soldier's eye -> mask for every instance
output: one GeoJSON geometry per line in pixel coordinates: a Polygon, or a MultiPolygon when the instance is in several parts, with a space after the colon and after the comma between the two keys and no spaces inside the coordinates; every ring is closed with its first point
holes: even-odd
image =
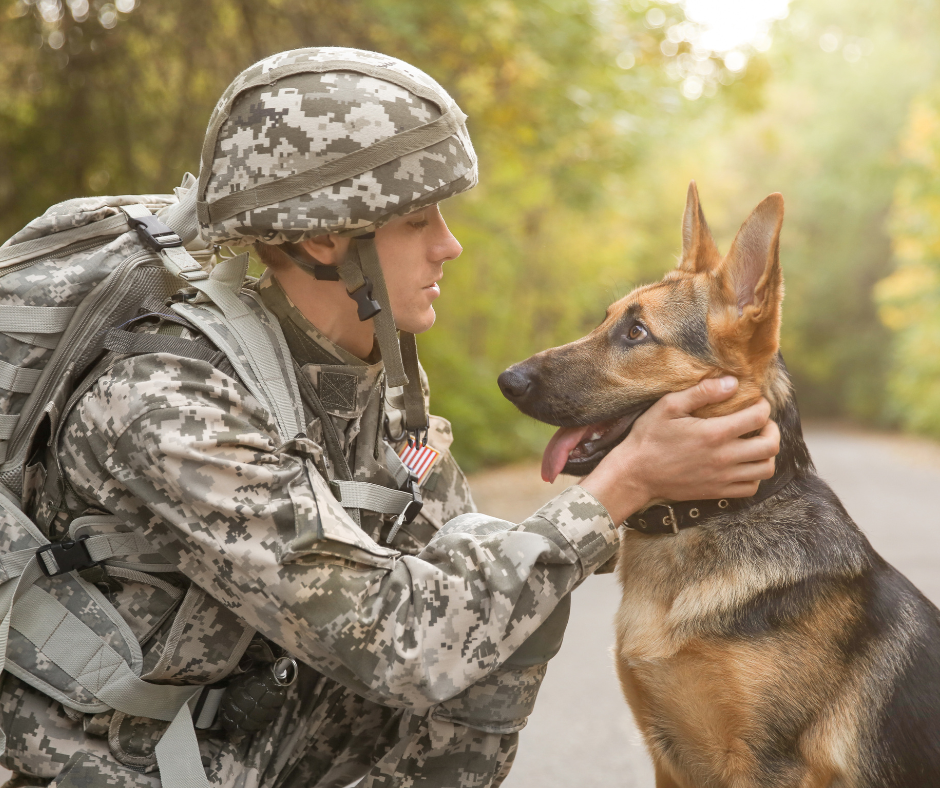
{"type": "Polygon", "coordinates": [[[648,332],[642,324],[638,323],[634,323],[629,330],[627,335],[628,339],[635,342],[644,339],[648,336],[648,332]]]}
{"type": "Polygon", "coordinates": [[[419,229],[428,226],[429,222],[428,220],[423,218],[412,222],[408,222],[408,224],[416,229],[419,229]]]}

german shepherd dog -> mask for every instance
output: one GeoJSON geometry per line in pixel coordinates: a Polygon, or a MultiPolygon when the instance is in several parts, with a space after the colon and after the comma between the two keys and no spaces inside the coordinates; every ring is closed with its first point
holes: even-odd
{"type": "Polygon", "coordinates": [[[543,467],[551,479],[560,472],[584,476],[629,430],[636,416],[663,395],[724,374],[736,375],[741,384],[733,398],[693,414],[706,417],[737,411],[766,396],[782,435],[774,478],[762,483],[754,499],[668,503],[627,519],[618,559],[623,600],[616,618],[618,676],[655,764],[657,788],[940,788],[940,613],[913,585],[875,552],[830,488],[816,474],[803,438],[798,411],[778,346],[783,283],[778,251],[784,200],[776,193],[761,202],[741,227],[727,256],[718,255],[692,182],[682,225],[682,254],[679,266],[659,283],[638,288],[611,306],[602,324],[583,339],[537,354],[500,375],[501,389],[526,415],[562,427],[546,450],[543,467]],[[663,533],[641,527],[665,514],[663,533]]]}

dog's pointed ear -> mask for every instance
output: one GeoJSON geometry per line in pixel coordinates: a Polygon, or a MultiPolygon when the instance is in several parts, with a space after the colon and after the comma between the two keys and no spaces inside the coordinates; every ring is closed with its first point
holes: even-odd
{"type": "Polygon", "coordinates": [[[734,294],[740,315],[747,315],[753,320],[759,320],[778,307],[782,296],[782,276],[779,259],[779,240],[784,214],[783,196],[775,192],[763,200],[743,223],[721,268],[734,294]]]}
{"type": "Polygon", "coordinates": [[[695,181],[690,182],[682,225],[682,255],[678,268],[693,273],[699,273],[711,270],[719,263],[720,256],[702,211],[695,181]]]}

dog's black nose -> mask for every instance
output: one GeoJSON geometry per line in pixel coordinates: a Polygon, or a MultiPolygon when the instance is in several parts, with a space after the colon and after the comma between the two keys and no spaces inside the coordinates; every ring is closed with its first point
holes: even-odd
{"type": "Polygon", "coordinates": [[[511,401],[517,401],[522,399],[532,387],[532,380],[527,374],[513,369],[508,369],[499,375],[498,380],[498,384],[505,397],[511,401]]]}

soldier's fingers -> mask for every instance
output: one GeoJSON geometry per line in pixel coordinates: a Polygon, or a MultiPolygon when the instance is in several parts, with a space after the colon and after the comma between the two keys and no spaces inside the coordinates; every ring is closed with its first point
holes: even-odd
{"type": "Polygon", "coordinates": [[[751,482],[737,482],[726,486],[721,493],[719,497],[726,498],[739,498],[750,497],[756,494],[759,486],[759,481],[753,481],[751,482]]]}
{"type": "Polygon", "coordinates": [[[742,482],[759,481],[771,478],[773,476],[775,468],[775,458],[770,458],[758,461],[741,463],[734,466],[729,472],[728,479],[733,482],[742,482]]]}
{"type": "Polygon", "coordinates": [[[662,407],[669,418],[679,418],[687,416],[696,410],[710,404],[714,404],[725,400],[731,397],[738,387],[738,380],[730,375],[717,379],[704,379],[694,386],[685,390],[668,394],[661,399],[662,407]]]}
{"type": "Polygon", "coordinates": [[[761,461],[775,457],[779,452],[779,431],[773,422],[768,422],[767,426],[756,436],[735,441],[729,448],[729,454],[733,463],[747,463],[761,461]]]}
{"type": "Polygon", "coordinates": [[[768,422],[771,408],[769,402],[764,398],[745,409],[729,415],[708,419],[708,427],[719,440],[726,440],[762,430],[768,422]]]}

